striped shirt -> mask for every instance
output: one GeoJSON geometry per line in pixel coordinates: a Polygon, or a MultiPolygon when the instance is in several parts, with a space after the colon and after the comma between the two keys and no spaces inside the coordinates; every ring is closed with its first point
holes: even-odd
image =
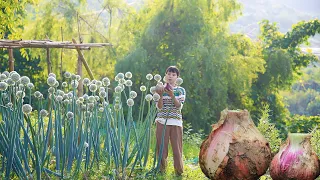
{"type": "Polygon", "coordinates": [[[164,92],[163,95],[163,106],[160,110],[157,105],[158,111],[157,116],[155,120],[155,121],[160,123],[164,125],[167,118],[167,124],[165,125],[171,125],[178,126],[182,127],[182,115],[181,110],[185,101],[186,93],[184,88],[179,86],[175,86],[177,87],[173,87],[173,92],[175,97],[181,104],[182,105],[178,108],[175,107],[174,103],[171,98],[168,94],[164,92]]]}

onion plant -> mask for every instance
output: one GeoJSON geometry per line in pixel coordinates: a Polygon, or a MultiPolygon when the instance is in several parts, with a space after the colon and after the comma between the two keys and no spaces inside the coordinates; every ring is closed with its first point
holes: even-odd
{"type": "Polygon", "coordinates": [[[56,176],[62,179],[67,178],[72,178],[80,172],[84,172],[94,168],[105,168],[114,173],[108,178],[120,178],[124,179],[131,175],[137,166],[146,167],[150,155],[151,128],[157,112],[154,100],[158,100],[159,95],[155,93],[152,83],[156,84],[158,80],[152,81],[153,75],[147,74],[146,86],[141,86],[138,93],[132,90],[131,72],[117,74],[114,83],[106,77],[100,80],[92,80],[67,72],[65,73],[61,85],[57,80],[55,74],[51,73],[47,79],[48,89],[47,93],[34,90],[34,86],[26,76],[20,76],[16,71],[0,73],[0,175],[6,179],[16,176],[21,179],[41,179],[45,176],[56,176]],[[83,82],[85,95],[78,96],[79,80],[83,82]],[[139,105],[134,101],[139,95],[141,100],[139,105]],[[31,107],[36,103],[36,108],[31,107]],[[110,87],[115,83],[115,87],[110,87]],[[48,94],[46,98],[43,94],[48,94]],[[34,99],[31,103],[32,95],[34,99]]]}

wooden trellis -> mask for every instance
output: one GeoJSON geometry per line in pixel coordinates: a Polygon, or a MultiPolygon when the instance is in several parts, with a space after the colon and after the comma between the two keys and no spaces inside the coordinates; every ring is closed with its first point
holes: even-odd
{"type": "Polygon", "coordinates": [[[107,46],[112,46],[112,44],[108,43],[85,43],[77,44],[77,42],[73,38],[73,42],[67,41],[62,41],[64,42],[59,41],[43,40],[7,40],[4,39],[0,40],[0,48],[6,48],[8,49],[9,57],[9,71],[13,71],[14,69],[14,60],[13,53],[12,49],[19,48],[45,48],[47,51],[48,73],[52,72],[51,71],[50,50],[50,48],[59,48],[72,49],[76,49],[79,55],[79,59],[84,65],[90,76],[90,78],[94,79],[94,77],[81,51],[82,50],[89,50],[92,48],[102,47],[107,46]]]}
{"type": "Polygon", "coordinates": [[[82,50],[89,50],[92,48],[96,48],[108,46],[112,46],[112,44],[108,43],[84,43],[78,44],[75,39],[72,39],[72,42],[68,41],[62,41],[40,40],[12,40],[0,39],[0,48],[4,48],[8,49],[9,59],[9,71],[13,71],[14,69],[14,64],[13,49],[18,48],[43,48],[47,50],[47,54],[48,74],[52,72],[50,56],[50,49],[53,48],[58,48],[73,49],[77,50],[78,54],[78,68],[77,72],[81,77],[82,75],[82,70],[81,66],[83,63],[91,79],[94,79],[93,73],[89,67],[87,62],[84,57],[81,51],[82,50]]]}

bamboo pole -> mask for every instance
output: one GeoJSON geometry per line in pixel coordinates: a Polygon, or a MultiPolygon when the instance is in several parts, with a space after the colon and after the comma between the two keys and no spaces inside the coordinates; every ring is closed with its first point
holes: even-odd
{"type": "MultiPolygon", "coordinates": [[[[81,60],[80,55],[78,55],[77,68],[77,74],[81,76],[81,77],[83,76],[82,69],[82,64],[81,60]]],[[[78,91],[78,95],[79,97],[83,95],[83,86],[82,79],[79,80],[78,91]]],[[[82,42],[80,34],[80,26],[79,17],[78,19],[79,15],[77,12],[78,31],[79,41],[80,45],[82,42]]]]}
{"type": "MultiPolygon", "coordinates": [[[[88,65],[88,64],[83,55],[80,49],[78,49],[80,48],[76,46],[76,49],[78,53],[80,59],[84,65],[91,79],[93,80],[94,78],[93,74],[91,70],[88,65]]],[[[77,43],[75,39],[74,38],[72,39],[73,43],[77,44],[75,43],[77,43]]]]}
{"type": "Polygon", "coordinates": [[[9,60],[9,72],[14,71],[14,62],[13,53],[13,49],[12,48],[8,48],[9,60]]]}

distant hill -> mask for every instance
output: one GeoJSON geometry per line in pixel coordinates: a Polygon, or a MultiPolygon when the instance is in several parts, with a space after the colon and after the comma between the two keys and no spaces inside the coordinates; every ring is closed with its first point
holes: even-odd
{"type": "MultiPolygon", "coordinates": [[[[320,19],[320,0],[304,0],[306,1],[298,0],[238,0],[243,6],[243,15],[235,22],[230,26],[231,32],[241,32],[246,34],[250,37],[254,39],[256,38],[259,32],[259,27],[258,23],[265,18],[271,22],[276,22],[278,25],[280,31],[284,33],[291,29],[292,25],[300,21],[304,20],[308,21],[316,18],[320,19]]],[[[312,47],[320,47],[320,36],[318,35],[310,40],[312,47]]]]}

